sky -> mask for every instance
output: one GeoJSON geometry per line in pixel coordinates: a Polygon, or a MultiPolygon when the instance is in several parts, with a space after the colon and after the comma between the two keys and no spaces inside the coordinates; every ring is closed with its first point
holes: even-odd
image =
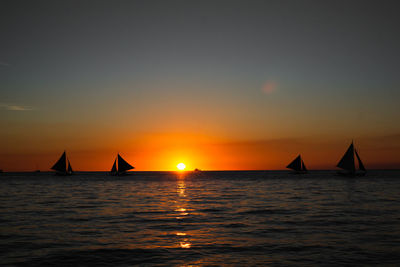
{"type": "Polygon", "coordinates": [[[400,59],[398,1],[105,1],[1,1],[0,16],[0,168],[9,171],[48,170],[65,149],[74,168],[78,170],[109,170],[118,152],[138,170],[175,170],[178,162],[184,162],[188,169],[227,170],[249,170],[282,169],[300,153],[309,169],[333,169],[353,139],[367,168],[400,168],[400,78],[398,74],[400,59]]]}

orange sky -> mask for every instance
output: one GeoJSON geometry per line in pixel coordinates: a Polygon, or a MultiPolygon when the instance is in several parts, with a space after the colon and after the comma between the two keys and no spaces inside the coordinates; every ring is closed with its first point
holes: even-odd
{"type": "MultiPolygon", "coordinates": [[[[185,163],[189,171],[195,168],[206,170],[268,170],[283,169],[297,154],[301,152],[308,169],[334,169],[336,164],[347,148],[351,140],[344,138],[332,138],[321,136],[313,138],[292,138],[246,141],[235,141],[202,135],[177,133],[172,134],[150,134],[132,139],[126,136],[108,143],[96,138],[70,142],[70,146],[66,148],[71,164],[75,170],[88,171],[105,171],[110,169],[116,154],[119,153],[138,170],[154,171],[167,170],[176,170],[176,165],[181,162],[185,163]],[[82,149],[84,142],[89,147],[82,149]]],[[[367,168],[400,168],[400,135],[373,137],[360,137],[355,140],[355,144],[359,149],[359,153],[367,168]]],[[[38,168],[42,170],[48,170],[64,150],[61,145],[38,148],[39,143],[33,143],[25,148],[21,148],[13,153],[10,147],[8,153],[0,153],[1,168],[7,171],[29,171],[38,168]]]]}

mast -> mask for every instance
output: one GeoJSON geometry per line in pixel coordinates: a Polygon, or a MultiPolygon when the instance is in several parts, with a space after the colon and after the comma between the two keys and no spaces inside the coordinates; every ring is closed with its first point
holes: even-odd
{"type": "Polygon", "coordinates": [[[337,165],[337,167],[341,168],[348,171],[352,173],[355,173],[354,151],[354,148],[353,141],[341,159],[337,165]]]}

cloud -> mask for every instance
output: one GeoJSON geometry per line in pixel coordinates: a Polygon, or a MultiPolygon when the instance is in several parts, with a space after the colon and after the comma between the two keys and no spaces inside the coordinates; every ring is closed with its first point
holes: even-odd
{"type": "Polygon", "coordinates": [[[263,86],[262,88],[262,92],[266,94],[270,94],[277,90],[277,84],[275,82],[271,81],[267,81],[263,86]]]}
{"type": "Polygon", "coordinates": [[[25,106],[12,104],[4,103],[0,103],[0,109],[2,109],[12,111],[27,111],[34,110],[34,108],[29,106],[25,106]]]}

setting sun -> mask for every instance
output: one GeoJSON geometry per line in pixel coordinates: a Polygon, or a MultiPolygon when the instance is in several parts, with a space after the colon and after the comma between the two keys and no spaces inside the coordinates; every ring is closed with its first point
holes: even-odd
{"type": "Polygon", "coordinates": [[[184,170],[186,167],[187,166],[183,163],[179,163],[177,166],[178,169],[180,170],[184,170]]]}

